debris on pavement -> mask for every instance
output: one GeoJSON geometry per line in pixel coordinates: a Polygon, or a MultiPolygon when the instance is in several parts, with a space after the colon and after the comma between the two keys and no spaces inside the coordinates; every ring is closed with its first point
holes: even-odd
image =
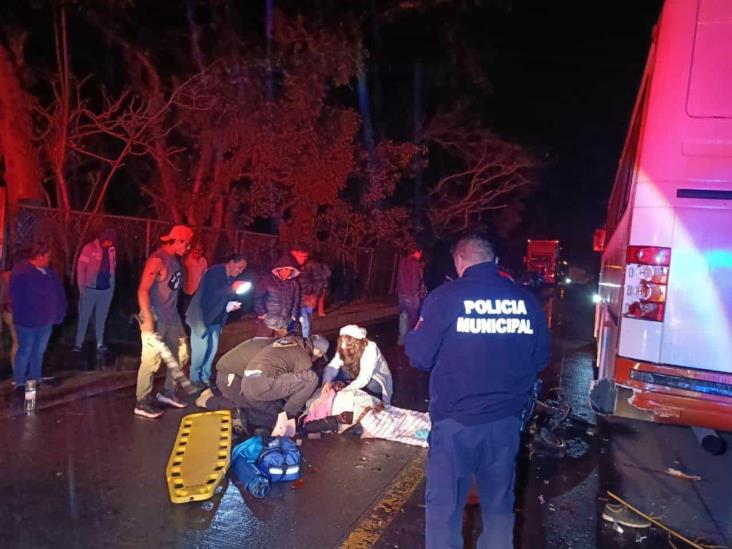
{"type": "Polygon", "coordinates": [[[630,510],[628,507],[622,504],[606,503],[601,514],[602,519],[615,525],[617,524],[631,528],[650,528],[651,522],[630,510]]]}
{"type": "Polygon", "coordinates": [[[695,475],[690,475],[679,470],[674,468],[668,467],[665,471],[665,473],[671,476],[678,478],[689,480],[702,480],[702,477],[695,475]]]}
{"type": "Polygon", "coordinates": [[[673,546],[671,539],[671,535],[681,540],[690,546],[696,549],[705,549],[704,546],[697,543],[689,539],[672,529],[664,525],[664,524],[634,507],[632,505],[608,490],[607,493],[610,497],[656,526],[661,528],[669,534],[669,543],[673,546]]]}

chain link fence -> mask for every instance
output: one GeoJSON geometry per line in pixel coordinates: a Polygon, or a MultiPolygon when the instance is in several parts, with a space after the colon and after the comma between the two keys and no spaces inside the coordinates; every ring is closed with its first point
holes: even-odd
{"type": "MultiPolygon", "coordinates": [[[[93,214],[37,206],[25,205],[10,211],[7,229],[7,255],[3,258],[5,268],[9,268],[36,239],[47,240],[52,246],[53,265],[70,283],[74,277],[74,265],[81,247],[105,229],[114,229],[117,233],[117,285],[119,296],[131,311],[136,307],[135,293],[141,269],[147,256],[158,247],[160,237],[168,232],[173,223],[150,219],[104,214],[93,214]]],[[[388,247],[372,249],[343,249],[320,242],[314,250],[319,260],[329,265],[332,271],[331,286],[332,299],[339,302],[384,297],[393,294],[398,257],[394,250],[388,247]]],[[[247,258],[252,270],[261,275],[267,272],[283,251],[275,235],[236,230],[222,230],[199,226],[195,231],[197,239],[204,243],[210,264],[221,261],[230,253],[241,253],[247,258]]]]}

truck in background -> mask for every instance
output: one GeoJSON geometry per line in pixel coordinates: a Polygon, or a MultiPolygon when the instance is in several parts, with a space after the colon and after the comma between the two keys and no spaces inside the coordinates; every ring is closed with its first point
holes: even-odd
{"type": "Polygon", "coordinates": [[[527,273],[536,273],[540,282],[547,284],[555,284],[557,280],[557,274],[560,246],[558,240],[535,240],[529,239],[527,242],[527,251],[525,261],[525,269],[527,273]]]}

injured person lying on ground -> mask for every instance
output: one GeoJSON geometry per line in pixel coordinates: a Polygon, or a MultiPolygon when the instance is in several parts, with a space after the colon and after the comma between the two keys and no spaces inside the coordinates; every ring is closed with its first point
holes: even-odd
{"type": "Polygon", "coordinates": [[[344,390],[344,384],[335,382],[330,391],[322,391],[308,403],[307,412],[300,417],[301,430],[306,433],[333,432],[339,433],[350,432],[360,433],[361,438],[379,438],[424,447],[428,446],[427,438],[431,427],[428,414],[384,404],[377,398],[361,390],[344,390]]]}
{"type": "Polygon", "coordinates": [[[312,368],[313,363],[326,353],[329,345],[327,339],[319,335],[314,335],[309,338],[290,336],[278,339],[268,338],[253,338],[238,345],[224,355],[217,364],[216,392],[209,390],[204,391],[195,402],[198,406],[209,410],[233,409],[235,413],[235,428],[238,414],[243,429],[259,427],[271,430],[276,425],[279,414],[283,411],[290,420],[296,418],[317,387],[318,379],[312,368]]]}

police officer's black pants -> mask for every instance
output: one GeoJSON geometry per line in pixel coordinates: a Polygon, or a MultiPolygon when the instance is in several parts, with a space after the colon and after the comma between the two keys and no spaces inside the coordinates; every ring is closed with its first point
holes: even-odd
{"type": "Polygon", "coordinates": [[[463,510],[475,474],[479,493],[483,530],[478,540],[477,548],[508,549],[513,548],[515,463],[520,441],[520,420],[516,417],[508,417],[493,422],[469,426],[465,426],[451,419],[445,419],[434,422],[430,434],[427,468],[426,511],[426,549],[463,548],[462,529],[463,510]]]}
{"type": "Polygon", "coordinates": [[[241,394],[241,387],[242,379],[240,376],[223,372],[218,372],[216,378],[216,387],[218,391],[214,391],[214,395],[207,400],[206,405],[207,410],[219,410],[232,409],[236,407],[247,407],[251,405],[241,394]]]}
{"type": "Polygon", "coordinates": [[[253,408],[265,413],[274,414],[275,419],[280,410],[285,411],[290,418],[296,418],[303,409],[306,402],[313,394],[318,384],[318,376],[311,370],[303,372],[293,373],[284,373],[274,376],[247,376],[242,383],[242,394],[245,399],[250,402],[253,408]],[[279,404],[284,399],[284,406],[279,404]]]}

